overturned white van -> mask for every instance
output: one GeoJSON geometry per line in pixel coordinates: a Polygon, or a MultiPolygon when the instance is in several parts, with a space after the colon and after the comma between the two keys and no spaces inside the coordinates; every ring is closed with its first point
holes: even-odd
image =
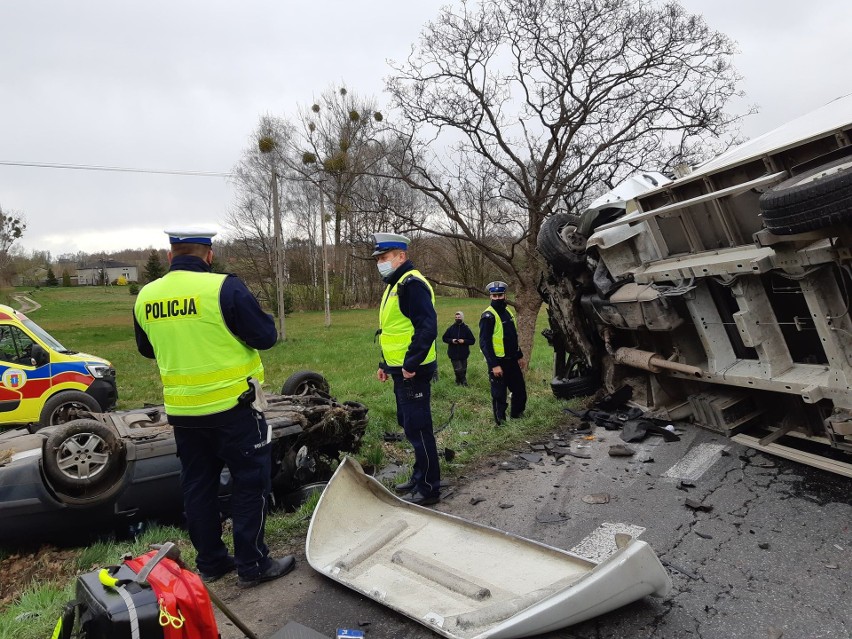
{"type": "Polygon", "coordinates": [[[611,391],[627,382],[633,387],[635,401],[671,419],[690,419],[751,446],[852,477],[852,318],[850,314],[852,247],[852,94],[733,149],[673,181],[652,173],[634,176],[629,198],[618,197],[617,189],[579,217],[562,213],[547,219],[539,236],[538,248],[550,265],[549,276],[540,288],[549,310],[551,344],[557,353],[553,392],[564,397],[590,393],[602,384],[611,391]]]}

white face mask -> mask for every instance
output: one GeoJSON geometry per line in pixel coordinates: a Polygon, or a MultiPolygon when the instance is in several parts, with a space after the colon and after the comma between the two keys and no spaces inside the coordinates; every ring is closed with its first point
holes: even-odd
{"type": "Polygon", "coordinates": [[[377,262],[377,268],[381,276],[385,278],[391,275],[396,269],[393,265],[391,259],[383,262],[377,262]]]}

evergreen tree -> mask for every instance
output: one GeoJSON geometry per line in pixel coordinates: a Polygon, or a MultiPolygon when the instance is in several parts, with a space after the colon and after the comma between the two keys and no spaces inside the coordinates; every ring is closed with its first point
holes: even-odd
{"type": "Polygon", "coordinates": [[[71,285],[71,281],[70,276],[67,270],[63,270],[62,277],[62,286],[65,287],[70,287],[71,285]]]}
{"type": "Polygon", "coordinates": [[[46,285],[50,287],[55,287],[59,285],[59,283],[51,267],[48,267],[46,278],[46,285]]]}
{"type": "Polygon", "coordinates": [[[164,273],[164,269],[159,257],[159,253],[155,250],[152,250],[145,266],[144,273],[147,282],[151,282],[161,277],[164,273]]]}

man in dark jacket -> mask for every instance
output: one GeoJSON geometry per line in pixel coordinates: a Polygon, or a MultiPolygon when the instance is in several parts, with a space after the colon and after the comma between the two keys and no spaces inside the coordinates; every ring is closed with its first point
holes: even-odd
{"type": "Polygon", "coordinates": [[[249,587],[283,576],[295,568],[295,557],[272,558],[264,541],[266,499],[271,489],[271,434],[256,397],[264,372],[257,349],[269,349],[277,343],[277,333],[273,319],[262,310],[254,296],[237,276],[211,273],[213,232],[195,228],[170,230],[169,273],[143,287],[137,298],[134,311],[135,336],[139,352],[146,357],[156,359],[163,384],[165,410],[172,428],[182,470],[181,477],[188,531],[197,552],[197,566],[204,581],[214,581],[237,568],[239,587],[249,587]],[[223,541],[218,498],[220,474],[227,464],[234,484],[231,499],[234,551],[232,556],[223,541]]]}
{"type": "Polygon", "coordinates": [[[486,359],[488,366],[494,417],[498,426],[506,420],[507,394],[511,390],[511,418],[521,418],[526,405],[527,395],[523,371],[527,367],[519,346],[517,326],[513,312],[507,307],[506,298],[507,283],[495,280],[487,285],[491,301],[490,305],[483,313],[480,320],[480,347],[486,359]]]}
{"type": "Polygon", "coordinates": [[[447,353],[454,369],[457,385],[468,386],[466,378],[467,364],[471,347],[475,342],[475,338],[470,328],[464,321],[464,315],[462,311],[456,311],[454,323],[447,328],[441,339],[448,345],[447,353]]]}
{"type": "Polygon", "coordinates": [[[409,238],[393,233],[374,233],[374,256],[379,272],[387,286],[381,300],[378,332],[382,356],[376,376],[382,383],[392,377],[397,409],[397,419],[413,449],[415,460],[410,481],[396,487],[398,492],[409,492],[403,499],[416,504],[426,506],[440,501],[440,462],[433,430],[431,410],[431,382],[437,367],[435,342],[437,335],[437,317],[434,306],[434,294],[430,284],[407,257],[409,238]]]}

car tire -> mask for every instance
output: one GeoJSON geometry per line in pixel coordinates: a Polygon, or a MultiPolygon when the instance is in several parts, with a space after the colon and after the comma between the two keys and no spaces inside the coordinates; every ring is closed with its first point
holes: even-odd
{"type": "Polygon", "coordinates": [[[568,226],[578,227],[580,223],[580,218],[572,214],[561,212],[550,216],[544,220],[540,229],[537,240],[537,249],[556,272],[563,272],[576,269],[585,263],[584,251],[579,251],[576,246],[573,250],[565,241],[563,232],[568,226]]]}
{"type": "Polygon", "coordinates": [[[64,424],[78,419],[90,417],[95,413],[103,412],[98,402],[91,396],[83,392],[72,390],[65,390],[57,393],[48,399],[43,406],[37,427],[42,428],[47,426],[64,424]]]}
{"type": "Polygon", "coordinates": [[[281,395],[305,395],[317,391],[325,393],[329,393],[329,385],[324,376],[319,373],[308,370],[302,370],[294,373],[287,378],[282,387],[281,395]]]}
{"type": "Polygon", "coordinates": [[[72,496],[92,498],[108,493],[117,485],[124,463],[124,447],[119,437],[110,427],[94,419],[80,419],[55,427],[44,443],[43,465],[45,474],[56,489],[68,493],[72,496]]]}
{"type": "Polygon", "coordinates": [[[551,388],[555,397],[562,399],[568,399],[593,395],[601,386],[600,378],[596,375],[585,375],[579,377],[565,380],[563,379],[554,379],[551,383],[551,388]]]}
{"type": "Polygon", "coordinates": [[[761,195],[759,202],[764,224],[768,230],[777,235],[790,235],[852,222],[852,158],[848,156],[806,171],[782,182],[761,195]]]}

